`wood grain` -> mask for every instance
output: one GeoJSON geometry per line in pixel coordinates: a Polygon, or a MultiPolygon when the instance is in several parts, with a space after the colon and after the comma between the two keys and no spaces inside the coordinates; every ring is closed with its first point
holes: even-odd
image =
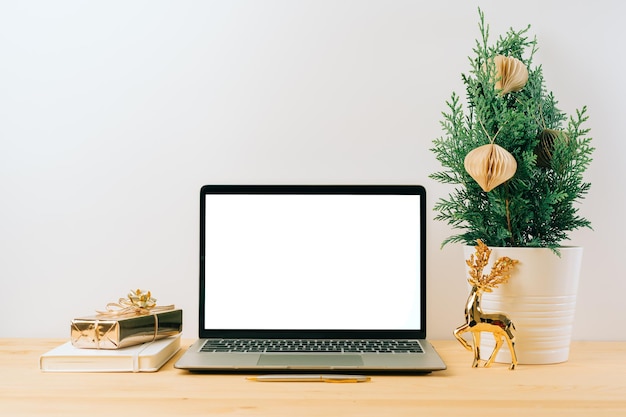
{"type": "Polygon", "coordinates": [[[626,342],[573,342],[569,362],[553,365],[521,365],[513,372],[504,364],[495,364],[490,368],[471,369],[472,353],[464,350],[457,341],[436,341],[432,343],[448,365],[449,369],[424,376],[373,376],[371,383],[335,384],[315,382],[293,383],[264,383],[245,380],[245,375],[216,375],[194,374],[172,368],[180,353],[157,373],[43,373],[38,368],[38,356],[65,341],[60,339],[0,339],[0,415],[7,416],[160,416],[213,415],[236,416],[331,416],[352,415],[364,417],[375,416],[485,416],[494,415],[539,417],[560,415],[577,416],[626,415],[626,342]]]}

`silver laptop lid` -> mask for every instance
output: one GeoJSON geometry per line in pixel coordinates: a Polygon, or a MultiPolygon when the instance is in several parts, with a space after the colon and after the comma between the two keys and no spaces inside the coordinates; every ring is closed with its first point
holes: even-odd
{"type": "Polygon", "coordinates": [[[367,338],[426,338],[425,272],[425,192],[422,186],[292,186],[208,185],[201,188],[200,247],[200,337],[367,338]]]}

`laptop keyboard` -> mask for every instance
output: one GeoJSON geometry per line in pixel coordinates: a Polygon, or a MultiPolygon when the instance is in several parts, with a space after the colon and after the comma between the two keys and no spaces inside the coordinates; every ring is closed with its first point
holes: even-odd
{"type": "Polygon", "coordinates": [[[306,352],[329,353],[423,353],[422,347],[417,340],[357,340],[353,339],[341,340],[288,339],[263,340],[255,339],[208,339],[201,348],[201,352],[244,352],[257,353],[280,352],[306,352]]]}

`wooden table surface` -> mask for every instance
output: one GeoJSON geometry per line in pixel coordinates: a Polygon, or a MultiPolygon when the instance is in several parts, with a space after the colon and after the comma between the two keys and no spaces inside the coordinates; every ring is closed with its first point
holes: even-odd
{"type": "MultiPolygon", "coordinates": [[[[512,372],[502,363],[489,368],[471,369],[472,353],[463,349],[457,341],[433,341],[434,345],[448,366],[447,370],[421,376],[373,376],[371,382],[340,384],[313,382],[279,382],[267,383],[247,381],[243,375],[218,375],[194,374],[172,368],[181,351],[157,373],[47,373],[39,371],[38,362],[41,354],[64,342],[60,339],[0,339],[0,416],[81,416],[85,417],[108,416],[245,416],[299,417],[304,416],[453,416],[457,417],[498,415],[503,416],[626,416],[626,342],[573,342],[569,362],[553,365],[521,365],[512,372]]],[[[192,341],[184,341],[186,347],[192,341]]]]}

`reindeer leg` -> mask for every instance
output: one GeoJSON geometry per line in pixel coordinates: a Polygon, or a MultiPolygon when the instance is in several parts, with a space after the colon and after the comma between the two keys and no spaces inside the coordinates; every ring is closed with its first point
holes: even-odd
{"type": "Polygon", "coordinates": [[[474,331],[472,332],[474,347],[473,345],[474,355],[474,360],[472,366],[473,367],[478,367],[480,359],[480,340],[481,336],[479,331],[474,331]]]}
{"type": "Polygon", "coordinates": [[[514,370],[518,363],[518,362],[514,346],[514,339],[507,337],[506,339],[508,344],[511,356],[512,362],[509,368],[510,370],[514,370]]]}
{"type": "Polygon", "coordinates": [[[468,324],[464,324],[454,330],[454,335],[459,342],[468,350],[472,350],[472,346],[461,336],[461,334],[466,332],[469,327],[468,324]]]}
{"type": "Polygon", "coordinates": [[[503,341],[502,336],[498,335],[494,333],[495,346],[487,362],[486,361],[485,367],[490,367],[495,360],[497,354],[503,343],[503,341]]]}

